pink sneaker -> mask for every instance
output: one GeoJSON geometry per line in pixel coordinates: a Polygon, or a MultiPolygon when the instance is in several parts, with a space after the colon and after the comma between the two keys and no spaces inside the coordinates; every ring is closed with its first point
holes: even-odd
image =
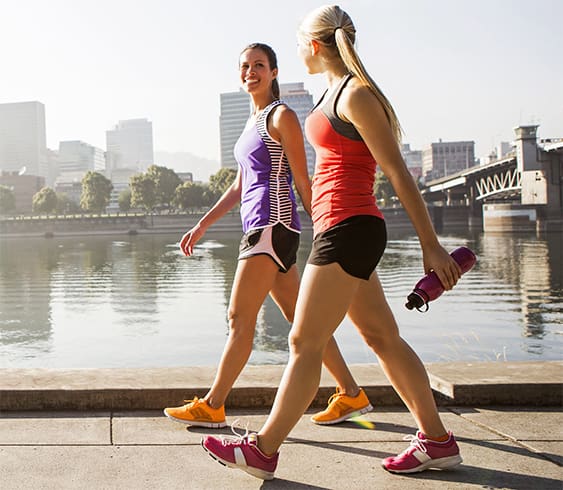
{"type": "Polygon", "coordinates": [[[201,444],[211,457],[220,463],[230,468],[237,468],[246,472],[255,477],[265,480],[272,480],[277,466],[279,453],[269,457],[262,453],[257,446],[257,434],[246,431],[245,435],[240,435],[232,429],[236,436],[224,436],[220,437],[208,436],[203,437],[201,444]]]}
{"type": "Polygon", "coordinates": [[[449,437],[448,441],[442,442],[429,441],[422,432],[418,431],[415,436],[410,435],[405,437],[405,440],[410,440],[410,446],[398,456],[385,458],[382,462],[382,465],[387,471],[395,473],[410,473],[419,472],[430,468],[441,469],[451,468],[461,463],[462,459],[459,448],[452,433],[448,431],[449,437]]]}

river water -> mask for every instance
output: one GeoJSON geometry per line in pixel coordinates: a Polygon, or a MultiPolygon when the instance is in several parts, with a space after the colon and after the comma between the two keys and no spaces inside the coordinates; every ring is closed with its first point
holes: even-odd
{"type": "MultiPolygon", "coordinates": [[[[183,257],[176,244],[181,234],[99,236],[40,238],[0,238],[0,367],[96,368],[101,367],[155,367],[217,364],[227,336],[226,313],[240,235],[236,233],[207,234],[190,258],[183,257]]],[[[409,311],[404,306],[405,298],[422,273],[420,249],[413,234],[391,230],[387,249],[378,271],[403,335],[425,362],[552,360],[563,359],[563,282],[562,237],[559,232],[543,236],[502,234],[494,235],[466,231],[441,235],[441,241],[449,251],[463,244],[473,249],[479,257],[475,268],[464,275],[456,287],[431,304],[428,312],[409,311]]],[[[253,354],[251,364],[277,364],[286,362],[288,325],[269,298],[259,314],[253,354]]],[[[346,360],[351,363],[371,363],[377,360],[346,319],[335,334],[346,360]]],[[[302,270],[310,247],[310,237],[304,235],[297,262],[302,270]]]]}

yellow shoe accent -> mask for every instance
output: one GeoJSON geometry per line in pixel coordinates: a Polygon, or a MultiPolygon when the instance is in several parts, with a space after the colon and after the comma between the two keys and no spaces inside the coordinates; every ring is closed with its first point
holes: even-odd
{"type": "Polygon", "coordinates": [[[186,404],[179,407],[165,408],[164,413],[169,419],[179,422],[191,425],[212,428],[221,428],[227,426],[226,422],[224,405],[217,409],[210,407],[206,400],[195,397],[191,400],[185,400],[186,404]]]}
{"type": "Polygon", "coordinates": [[[311,417],[312,422],[321,425],[328,425],[340,423],[350,418],[372,411],[373,408],[363,389],[360,387],[360,391],[356,397],[352,397],[340,392],[339,389],[329,398],[327,408],[311,417]]]}

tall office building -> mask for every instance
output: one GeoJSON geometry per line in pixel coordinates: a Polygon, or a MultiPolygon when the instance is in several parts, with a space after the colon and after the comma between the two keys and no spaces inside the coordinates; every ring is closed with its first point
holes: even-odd
{"type": "Polygon", "coordinates": [[[108,175],[112,175],[117,170],[128,170],[135,173],[145,172],[149,166],[154,163],[153,138],[152,123],[146,119],[120,120],[115,128],[106,132],[106,168],[108,175]]]}
{"type": "Polygon", "coordinates": [[[88,144],[82,141],[76,141],[63,141],[59,143],[58,160],[58,165],[59,171],[54,183],[55,191],[64,194],[78,205],[79,204],[82,191],[82,180],[88,171],[94,171],[105,174],[105,156],[103,150],[88,144]]]}
{"type": "MultiPolygon", "coordinates": [[[[287,103],[296,113],[300,122],[304,134],[304,124],[307,116],[313,107],[313,96],[306,90],[305,90],[303,82],[296,82],[294,83],[290,83],[280,84],[280,98],[287,102],[287,103]]],[[[313,148],[305,138],[305,149],[306,153],[308,170],[310,175],[312,175],[314,171],[315,159],[315,152],[313,148]]]]}
{"type": "MultiPolygon", "coordinates": [[[[221,162],[221,167],[236,168],[237,164],[233,152],[235,143],[244,129],[252,108],[250,97],[242,88],[240,91],[220,94],[220,103],[221,107],[220,120],[221,162]]],[[[313,97],[305,88],[302,82],[291,83],[280,84],[280,96],[296,113],[303,129],[305,118],[313,106],[313,97]]],[[[305,145],[309,172],[313,172],[315,155],[313,149],[306,141],[305,145]]]]}
{"type": "Polygon", "coordinates": [[[436,179],[457,173],[475,165],[475,145],[474,141],[443,142],[440,139],[439,142],[432,143],[423,150],[423,160],[422,164],[423,170],[423,175],[426,181],[436,179]]]}
{"type": "Polygon", "coordinates": [[[89,171],[96,171],[101,173],[105,172],[105,156],[103,150],[82,141],[61,141],[59,145],[58,159],[59,163],[59,169],[61,173],[78,172],[85,174],[89,171]]]}
{"type": "Polygon", "coordinates": [[[220,93],[220,125],[221,167],[230,168],[236,168],[237,164],[233,152],[235,144],[243,130],[251,110],[251,105],[250,96],[241,88],[238,92],[220,93]]]}
{"type": "Polygon", "coordinates": [[[47,177],[48,173],[48,163],[46,141],[45,114],[45,106],[41,103],[36,101],[0,104],[0,171],[13,172],[21,172],[29,175],[47,177]]]}

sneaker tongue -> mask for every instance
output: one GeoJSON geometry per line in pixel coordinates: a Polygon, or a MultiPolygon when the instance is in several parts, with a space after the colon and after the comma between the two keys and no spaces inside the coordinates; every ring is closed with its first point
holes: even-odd
{"type": "Polygon", "coordinates": [[[248,442],[250,443],[257,444],[258,438],[257,434],[255,433],[249,433],[247,437],[248,442]]]}
{"type": "Polygon", "coordinates": [[[425,434],[420,431],[417,431],[416,436],[418,439],[422,440],[426,440],[428,439],[425,434]]]}

